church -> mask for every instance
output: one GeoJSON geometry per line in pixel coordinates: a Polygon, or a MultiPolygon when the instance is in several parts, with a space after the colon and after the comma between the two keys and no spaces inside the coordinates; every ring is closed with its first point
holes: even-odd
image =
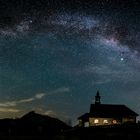
{"type": "Polygon", "coordinates": [[[85,127],[107,125],[112,125],[121,124],[119,125],[126,123],[136,123],[136,117],[139,115],[132,110],[126,106],[124,105],[105,104],[101,104],[100,98],[101,99],[99,92],[98,90],[97,93],[95,97],[95,103],[90,105],[90,109],[89,113],[86,113],[79,117],[78,116],[79,123],[79,127],[85,127]]]}

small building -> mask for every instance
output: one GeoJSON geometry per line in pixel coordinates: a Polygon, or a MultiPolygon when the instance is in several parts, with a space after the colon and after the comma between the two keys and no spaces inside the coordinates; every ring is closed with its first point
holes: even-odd
{"type": "Polygon", "coordinates": [[[79,123],[79,127],[87,127],[91,126],[106,125],[110,125],[121,124],[119,125],[126,123],[136,123],[136,118],[138,115],[138,114],[131,110],[131,109],[124,105],[120,105],[106,104],[101,104],[100,100],[101,98],[99,94],[99,91],[97,91],[97,93],[95,97],[95,103],[90,105],[90,112],[88,113],[83,114],[82,116],[78,117],[79,123]]]}

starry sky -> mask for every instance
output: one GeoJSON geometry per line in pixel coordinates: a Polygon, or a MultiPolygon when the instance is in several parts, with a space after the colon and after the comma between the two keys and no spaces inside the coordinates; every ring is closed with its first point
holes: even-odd
{"type": "Polygon", "coordinates": [[[78,116],[89,111],[89,105],[93,102],[97,90],[99,90],[101,95],[101,102],[105,104],[124,104],[140,114],[140,28],[140,4],[138,0],[129,0],[125,1],[119,0],[100,0],[96,1],[86,0],[71,0],[67,1],[63,0],[0,0],[0,118],[19,117],[28,112],[34,110],[39,113],[57,117],[67,122],[71,121],[75,122],[78,116]]]}

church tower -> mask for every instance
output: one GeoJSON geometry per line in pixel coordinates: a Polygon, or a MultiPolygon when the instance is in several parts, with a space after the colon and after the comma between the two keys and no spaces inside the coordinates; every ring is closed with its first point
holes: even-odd
{"type": "Polygon", "coordinates": [[[95,98],[95,104],[97,105],[101,104],[100,100],[101,98],[99,94],[99,91],[97,91],[95,98]]]}

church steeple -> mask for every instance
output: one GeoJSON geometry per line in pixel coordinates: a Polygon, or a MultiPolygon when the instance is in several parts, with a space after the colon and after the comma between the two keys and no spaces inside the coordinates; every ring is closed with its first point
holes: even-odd
{"type": "Polygon", "coordinates": [[[101,104],[100,100],[101,98],[99,94],[99,91],[97,91],[95,98],[95,104],[98,104],[96,105],[101,104]]]}

